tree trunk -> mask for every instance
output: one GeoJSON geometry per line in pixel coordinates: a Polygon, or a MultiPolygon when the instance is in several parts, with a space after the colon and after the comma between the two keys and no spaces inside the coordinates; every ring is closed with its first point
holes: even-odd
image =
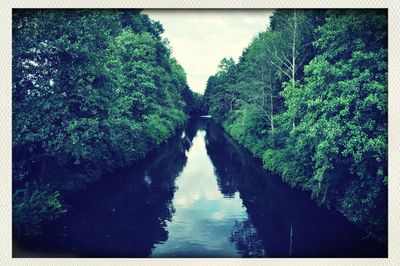
{"type": "Polygon", "coordinates": [[[274,123],[273,108],[274,108],[273,105],[273,96],[271,92],[270,97],[270,109],[271,115],[270,114],[271,129],[273,132],[274,128],[274,123]]]}
{"type": "MultiPolygon", "coordinates": [[[[293,27],[294,31],[293,35],[292,52],[292,85],[293,91],[295,88],[295,81],[296,63],[296,39],[297,25],[297,21],[296,10],[294,10],[294,23],[293,27]]],[[[293,118],[292,125],[293,123],[292,127],[295,128],[295,115],[293,118]]]]}

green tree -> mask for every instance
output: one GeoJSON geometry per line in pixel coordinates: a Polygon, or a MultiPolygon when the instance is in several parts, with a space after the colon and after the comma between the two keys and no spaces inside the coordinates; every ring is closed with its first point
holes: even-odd
{"type": "Polygon", "coordinates": [[[360,11],[340,10],[278,10],[271,17],[269,29],[255,37],[244,51],[237,64],[228,65],[226,58],[217,74],[209,78],[204,98],[205,104],[214,120],[223,126],[233,137],[252,151],[256,156],[263,157],[265,167],[281,174],[283,180],[294,186],[310,191],[318,203],[337,209],[372,235],[382,240],[387,239],[387,13],[379,10],[360,11]]]}
{"type": "Polygon", "coordinates": [[[322,203],[333,201],[333,206],[337,205],[351,220],[361,223],[369,229],[373,227],[376,235],[384,236],[386,215],[380,206],[385,205],[387,174],[387,17],[385,13],[377,11],[364,12],[356,11],[339,12],[331,11],[327,17],[327,23],[317,30],[318,38],[315,44],[318,54],[305,69],[305,84],[301,88],[301,93],[290,87],[285,90],[285,98],[288,105],[287,112],[300,114],[302,118],[298,127],[291,132],[292,146],[296,153],[295,160],[300,160],[306,153],[312,160],[311,174],[308,185],[322,203]],[[336,169],[349,169],[343,173],[336,169]]]}
{"type": "Polygon", "coordinates": [[[177,128],[183,126],[187,118],[182,91],[188,88],[184,71],[172,57],[167,40],[161,39],[162,25],[136,10],[122,11],[92,10],[15,10],[13,14],[13,82],[12,90],[13,102],[13,219],[18,236],[33,233],[28,230],[45,220],[53,219],[66,212],[62,202],[62,196],[65,190],[93,181],[105,172],[143,157],[152,149],[172,136],[177,128]],[[46,171],[49,161],[61,168],[70,168],[77,172],[69,176],[51,171],[46,171]],[[30,225],[25,219],[32,211],[36,214],[30,225]],[[47,200],[60,203],[50,208],[47,200]],[[31,189],[33,182],[44,184],[31,189]],[[41,168],[38,173],[32,169],[41,168]]]}

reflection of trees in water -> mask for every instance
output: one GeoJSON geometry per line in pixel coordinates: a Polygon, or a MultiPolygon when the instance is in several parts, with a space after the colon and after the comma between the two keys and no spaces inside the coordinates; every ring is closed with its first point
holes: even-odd
{"type": "Polygon", "coordinates": [[[192,140],[194,138],[198,131],[206,130],[208,126],[209,122],[209,118],[199,117],[195,117],[197,118],[191,118],[188,122],[187,127],[186,125],[185,131],[188,137],[192,140]]]}
{"type": "MultiPolygon", "coordinates": [[[[85,189],[69,197],[66,202],[72,207],[68,214],[49,224],[42,234],[30,242],[21,243],[23,247],[44,253],[48,256],[54,256],[121,257],[148,257],[151,253],[155,243],[167,241],[166,221],[171,220],[174,211],[172,201],[175,189],[175,179],[185,166],[187,159],[185,153],[191,147],[194,134],[189,131],[183,138],[181,133],[149,154],[146,158],[128,167],[102,177],[100,181],[89,186],[85,189]]],[[[196,125],[189,124],[188,127],[193,127],[192,132],[196,131],[196,125]]]]}
{"type": "Polygon", "coordinates": [[[248,220],[237,222],[232,230],[232,236],[230,240],[234,242],[239,251],[243,253],[243,256],[262,256],[285,257],[289,256],[290,227],[296,214],[293,210],[301,210],[301,208],[296,208],[296,202],[292,200],[293,194],[288,194],[287,190],[283,189],[280,182],[271,181],[279,177],[267,176],[263,169],[261,164],[248,152],[237,144],[217,125],[210,123],[207,132],[207,151],[209,156],[215,167],[215,171],[220,188],[222,193],[227,196],[232,195],[237,191],[239,192],[249,218],[248,220]]]}
{"type": "Polygon", "coordinates": [[[220,190],[223,195],[227,197],[233,197],[234,193],[237,191],[237,187],[235,175],[241,172],[241,165],[232,163],[237,157],[233,150],[227,149],[229,144],[223,136],[221,130],[213,123],[211,121],[207,129],[207,133],[205,138],[207,153],[210,159],[215,167],[214,171],[217,178],[217,183],[220,190]]]}
{"type": "MultiPolygon", "coordinates": [[[[215,168],[215,173],[217,178],[217,182],[221,192],[224,196],[231,197],[233,196],[235,192],[241,190],[243,187],[243,177],[249,174],[247,162],[248,154],[243,153],[240,149],[234,149],[233,146],[236,143],[232,143],[229,138],[225,137],[223,132],[218,126],[211,122],[210,123],[207,129],[206,142],[207,153],[215,168]]],[[[245,257],[265,257],[266,255],[264,244],[250,219],[242,221],[235,221],[235,224],[231,232],[230,242],[234,243],[239,252],[245,257]]],[[[253,212],[248,210],[248,215],[257,219],[258,214],[257,211],[253,212]]],[[[245,207],[248,200],[252,200],[247,198],[243,200],[245,207]]]]}
{"type": "Polygon", "coordinates": [[[237,144],[216,125],[210,122],[207,132],[207,151],[209,156],[215,167],[215,171],[220,188],[222,193],[227,196],[232,195],[237,191],[239,191],[249,219],[236,224],[232,230],[232,235],[231,240],[243,254],[243,256],[267,256],[284,257],[289,255],[289,242],[290,226],[292,222],[292,209],[285,198],[288,194],[270,180],[275,177],[266,176],[261,164],[248,152],[237,144]],[[282,210],[282,208],[287,208],[287,212],[282,210]]]}
{"type": "Polygon", "coordinates": [[[264,249],[262,241],[259,239],[256,228],[252,224],[249,220],[245,220],[240,222],[235,220],[235,224],[231,232],[231,236],[229,240],[230,242],[234,243],[236,247],[239,251],[244,257],[265,257],[266,253],[264,249]]]}
{"type": "Polygon", "coordinates": [[[370,239],[361,240],[365,234],[353,225],[346,221],[340,213],[332,213],[327,209],[318,207],[310,198],[308,194],[298,190],[289,188],[286,184],[282,182],[280,177],[264,171],[260,161],[252,157],[250,153],[238,145],[216,125],[210,122],[207,129],[206,142],[207,152],[215,167],[215,171],[221,192],[226,196],[233,195],[236,191],[240,192],[240,196],[246,209],[249,219],[236,224],[232,230],[231,240],[245,256],[258,256],[283,257],[297,256],[312,257],[330,257],[334,256],[349,257],[365,257],[382,256],[383,248],[370,239]],[[261,250],[266,251],[263,255],[261,250]]]}

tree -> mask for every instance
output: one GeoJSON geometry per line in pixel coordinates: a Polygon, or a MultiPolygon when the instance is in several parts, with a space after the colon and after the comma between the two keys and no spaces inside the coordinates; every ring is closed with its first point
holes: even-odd
{"type": "Polygon", "coordinates": [[[64,192],[97,179],[100,175],[117,167],[124,166],[146,155],[149,151],[169,138],[185,123],[187,116],[184,112],[184,100],[180,92],[188,88],[184,71],[172,57],[168,42],[161,38],[162,26],[137,10],[121,11],[93,10],[15,10],[13,14],[13,82],[12,86],[13,108],[13,184],[14,188],[13,219],[18,236],[33,233],[27,231],[43,221],[53,219],[65,212],[62,197],[64,192]],[[30,225],[25,218],[31,213],[36,214],[30,225]],[[68,175],[62,172],[63,168],[72,170],[68,175]],[[32,185],[36,181],[39,185],[32,185]]]}
{"type": "MultiPolygon", "coordinates": [[[[309,11],[292,9],[294,10],[278,10],[271,18],[271,29],[279,34],[279,38],[274,42],[267,46],[271,55],[270,61],[280,72],[288,80],[288,84],[283,83],[284,86],[289,87],[293,90],[295,90],[301,81],[303,74],[303,67],[310,61],[314,54],[312,43],[313,41],[313,31],[321,22],[321,15],[320,11],[309,11]]],[[[293,114],[291,118],[292,124],[292,128],[294,128],[296,123],[297,115],[293,114]]]]}
{"type": "Polygon", "coordinates": [[[290,106],[304,105],[304,111],[298,127],[293,133],[295,148],[312,157],[314,173],[310,182],[313,192],[324,202],[329,202],[333,194],[338,201],[339,208],[352,220],[370,229],[374,227],[373,234],[383,237],[385,229],[385,208],[376,208],[385,204],[387,172],[387,17],[385,13],[377,11],[366,12],[354,11],[340,12],[330,11],[327,17],[327,23],[317,30],[318,38],[315,44],[318,50],[318,54],[305,69],[306,77],[302,95],[293,93],[286,95],[287,100],[294,103],[290,106]],[[341,174],[336,169],[349,169],[341,174]]]}
{"type": "Polygon", "coordinates": [[[209,78],[205,92],[204,97],[210,102],[209,106],[210,106],[209,112],[216,120],[221,121],[226,118],[229,112],[233,111],[235,102],[238,98],[238,92],[234,90],[230,85],[235,83],[236,76],[235,63],[232,58],[223,58],[220,63],[218,67],[219,69],[216,75],[209,78]]]}
{"type": "Polygon", "coordinates": [[[345,10],[337,11],[281,10],[274,13],[268,30],[259,34],[244,51],[237,64],[219,72],[209,78],[204,98],[214,120],[223,126],[228,133],[263,160],[265,168],[280,173],[283,180],[291,185],[310,191],[318,203],[340,210],[347,218],[361,226],[369,233],[383,241],[387,236],[387,63],[387,13],[379,10],[373,10],[366,12],[345,10]],[[231,98],[235,104],[230,105],[231,98]]]}

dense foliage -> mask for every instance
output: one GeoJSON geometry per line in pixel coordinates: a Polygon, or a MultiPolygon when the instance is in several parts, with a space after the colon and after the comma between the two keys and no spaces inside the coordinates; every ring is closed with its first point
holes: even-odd
{"type": "Polygon", "coordinates": [[[231,59],[222,59],[218,73],[208,79],[204,100],[213,119],[220,124],[237,140],[252,151],[257,157],[262,157],[266,168],[281,174],[282,178],[291,185],[310,191],[317,202],[340,211],[349,219],[364,228],[369,234],[383,241],[387,239],[387,14],[379,10],[334,10],[330,11],[278,10],[271,17],[269,28],[255,37],[236,63],[231,59]]]}
{"type": "Polygon", "coordinates": [[[125,11],[87,10],[16,10],[13,14],[13,82],[12,86],[13,108],[13,228],[17,235],[33,235],[38,229],[37,225],[44,220],[51,220],[66,212],[66,207],[62,203],[62,191],[90,182],[104,172],[141,158],[153,148],[166,140],[175,133],[176,129],[182,127],[191,111],[184,100],[196,98],[188,88],[185,72],[172,56],[167,40],[163,40],[160,35],[163,31],[162,25],[136,10],[125,11]],[[54,165],[71,169],[68,173],[50,171],[54,165]]]}

